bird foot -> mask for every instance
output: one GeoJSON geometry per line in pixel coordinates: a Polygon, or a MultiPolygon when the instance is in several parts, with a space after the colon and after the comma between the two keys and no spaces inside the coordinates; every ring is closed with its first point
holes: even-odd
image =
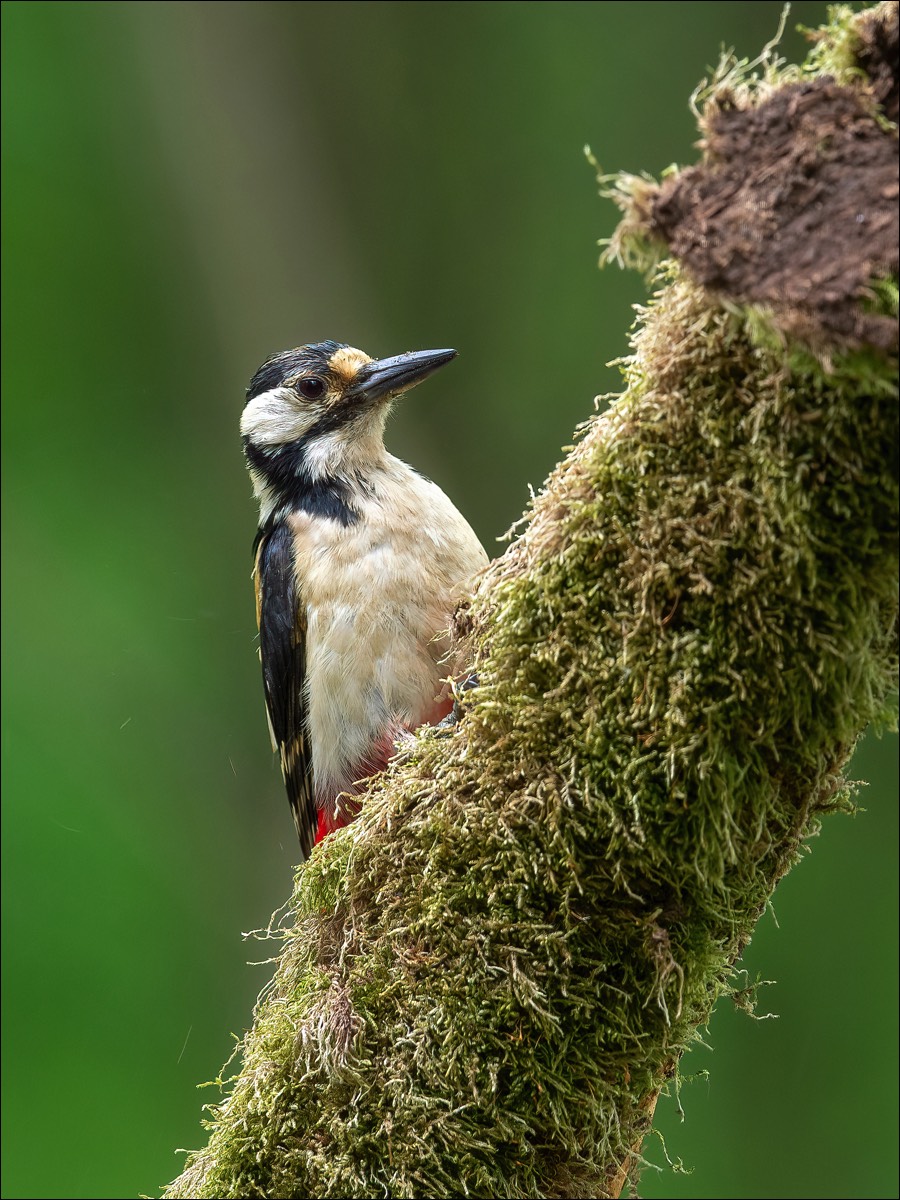
{"type": "Polygon", "coordinates": [[[437,723],[436,728],[451,728],[457,724],[461,718],[463,710],[461,702],[461,695],[477,686],[479,678],[473,672],[454,688],[454,697],[452,709],[441,721],[437,723]]]}

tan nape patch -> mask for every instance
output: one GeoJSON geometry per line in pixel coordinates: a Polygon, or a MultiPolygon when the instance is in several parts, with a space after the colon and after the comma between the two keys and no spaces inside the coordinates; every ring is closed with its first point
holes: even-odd
{"type": "Polygon", "coordinates": [[[329,361],[329,369],[347,385],[352,383],[359,369],[364,365],[372,361],[371,357],[363,352],[352,347],[342,347],[334,353],[329,361]]]}

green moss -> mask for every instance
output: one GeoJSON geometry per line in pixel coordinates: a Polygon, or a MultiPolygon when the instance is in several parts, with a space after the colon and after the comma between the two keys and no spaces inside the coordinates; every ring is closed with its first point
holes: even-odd
{"type": "MultiPolygon", "coordinates": [[[[757,346],[781,355],[792,375],[799,379],[809,375],[823,375],[834,386],[842,384],[853,387],[865,394],[879,394],[891,397],[896,393],[897,361],[896,356],[885,356],[870,348],[859,349],[827,344],[818,332],[813,337],[803,341],[786,333],[783,327],[783,314],[773,312],[769,306],[754,304],[739,305],[728,302],[727,307],[745,320],[748,335],[757,346]]],[[[896,283],[889,279],[872,282],[870,295],[860,300],[862,310],[880,315],[891,315],[889,306],[896,303],[896,283]]]]}
{"type": "Polygon", "coordinates": [[[895,274],[875,279],[870,283],[870,295],[864,299],[863,303],[866,310],[873,313],[897,318],[900,307],[900,282],[895,274]]]}
{"type": "MultiPolygon", "coordinates": [[[[881,3],[857,12],[850,4],[841,3],[828,6],[828,22],[816,30],[799,27],[814,45],[802,69],[805,76],[830,75],[837,83],[854,89],[867,101],[873,118],[884,131],[895,134],[898,126],[886,115],[878,93],[879,87],[872,88],[868,73],[862,63],[871,47],[874,24],[896,23],[896,11],[891,13],[891,3],[881,3]]],[[[893,63],[889,59],[880,65],[885,75],[896,74],[896,40],[894,40],[893,63]]],[[[891,53],[886,45],[878,53],[891,53]]]]}
{"type": "Polygon", "coordinates": [[[830,75],[840,84],[846,86],[857,86],[866,79],[857,61],[860,39],[858,29],[859,12],[849,3],[828,4],[828,18],[825,24],[817,29],[799,27],[814,45],[803,68],[806,73],[812,75],[830,75]]]}
{"type": "Polygon", "coordinates": [[[297,877],[296,914],[272,984],[260,1000],[231,1095],[214,1111],[209,1147],[193,1156],[168,1196],[593,1196],[616,1193],[650,1123],[654,1101],[721,994],[745,998],[747,982],[734,970],[773,889],[825,814],[852,804],[841,769],[868,722],[890,720],[897,675],[897,392],[895,365],[869,353],[836,369],[765,334],[759,315],[713,301],[668,265],[652,303],[640,313],[621,398],[582,429],[578,443],[535,500],[523,535],[488,572],[472,607],[471,654],[480,679],[457,729],[422,734],[412,755],[375,783],[357,823],[329,838],[297,877]]]}

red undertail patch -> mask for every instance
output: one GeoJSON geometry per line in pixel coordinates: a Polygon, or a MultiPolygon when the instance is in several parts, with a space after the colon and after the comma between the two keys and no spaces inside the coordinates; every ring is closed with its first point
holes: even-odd
{"type": "MultiPolygon", "coordinates": [[[[417,725],[394,723],[372,747],[367,755],[348,774],[360,783],[385,769],[397,751],[396,743],[413,732],[417,725]]],[[[354,785],[341,795],[337,802],[330,801],[319,807],[315,845],[335,830],[351,823],[359,813],[362,804],[354,802],[351,797],[358,788],[354,785]]],[[[435,724],[449,714],[453,707],[453,698],[452,696],[435,703],[422,724],[435,724]]]]}

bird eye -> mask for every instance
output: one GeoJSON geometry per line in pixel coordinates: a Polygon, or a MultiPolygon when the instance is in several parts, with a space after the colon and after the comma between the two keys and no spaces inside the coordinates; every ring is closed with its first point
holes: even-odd
{"type": "Polygon", "coordinates": [[[325,381],[318,377],[312,376],[299,379],[295,385],[297,391],[305,398],[311,400],[316,400],[321,398],[326,393],[326,385],[325,381]]]}

